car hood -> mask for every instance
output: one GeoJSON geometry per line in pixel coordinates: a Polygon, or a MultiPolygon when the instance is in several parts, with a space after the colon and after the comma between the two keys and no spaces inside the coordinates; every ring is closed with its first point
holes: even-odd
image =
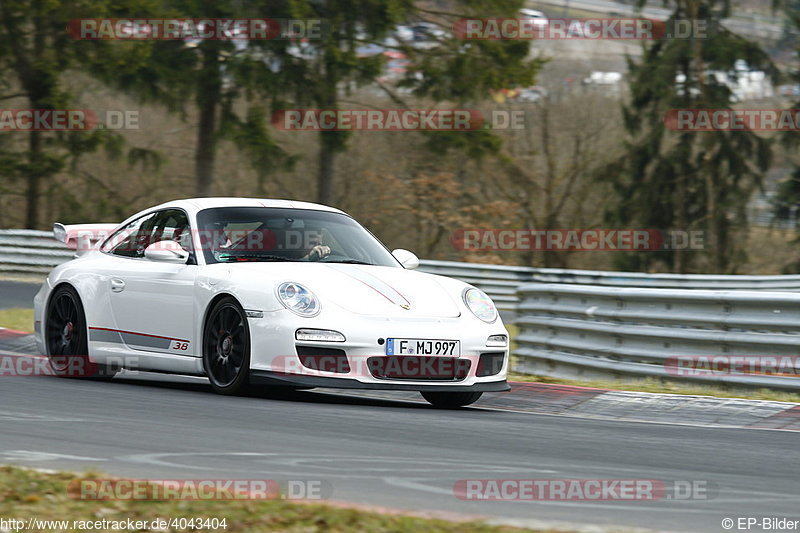
{"type": "Polygon", "coordinates": [[[241,263],[230,266],[231,271],[247,272],[248,279],[252,279],[250,274],[259,279],[270,280],[276,286],[285,281],[293,281],[303,284],[320,298],[323,308],[331,302],[355,314],[389,317],[421,317],[452,318],[460,316],[459,299],[460,282],[425,273],[398,268],[378,266],[329,263],[241,263]]]}

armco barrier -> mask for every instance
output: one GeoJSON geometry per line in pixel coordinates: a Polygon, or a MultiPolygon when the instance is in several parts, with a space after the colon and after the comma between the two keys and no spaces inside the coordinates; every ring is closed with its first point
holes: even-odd
{"type": "Polygon", "coordinates": [[[508,266],[429,260],[420,260],[420,269],[426,272],[453,277],[479,287],[492,297],[500,310],[513,314],[518,301],[517,289],[521,284],[535,282],[541,283],[582,284],[605,286],[695,289],[744,290],[776,290],[787,291],[800,290],[800,276],[753,275],[707,275],[697,274],[685,275],[677,274],[579,270],[508,266]]]}
{"type": "Polygon", "coordinates": [[[74,256],[74,251],[67,249],[65,245],[55,240],[51,232],[28,230],[0,230],[0,273],[25,274],[46,274],[55,266],[70,259],[74,256]]]}
{"type": "Polygon", "coordinates": [[[516,322],[519,328],[514,354],[517,358],[517,370],[527,373],[562,378],[598,378],[649,377],[723,383],[739,386],[800,390],[800,379],[786,376],[713,373],[695,376],[677,375],[666,363],[669,358],[707,356],[785,356],[797,358],[800,353],[800,294],[791,292],[621,288],[560,284],[531,283],[520,286],[516,322]]]}
{"type": "Polygon", "coordinates": [[[495,303],[499,310],[507,316],[513,316],[517,303],[517,297],[516,292],[519,285],[531,279],[531,275],[534,269],[527,267],[508,266],[429,260],[421,260],[419,270],[426,272],[455,278],[475,286],[487,293],[495,303]]]}
{"type": "MultiPolygon", "coordinates": [[[[0,230],[0,273],[45,275],[54,267],[74,257],[74,252],[53,238],[52,232],[10,229],[12,230],[0,230]]],[[[515,267],[421,260],[420,270],[459,278],[483,289],[493,298],[500,310],[506,313],[513,312],[516,305],[516,289],[519,284],[529,279],[531,269],[523,267],[515,267]]]]}
{"type": "MultiPolygon", "coordinates": [[[[516,289],[525,282],[584,284],[606,286],[653,287],[669,287],[690,289],[800,290],[800,276],[689,275],[537,268],[430,260],[421,260],[419,270],[426,272],[457,278],[480,288],[492,297],[499,309],[507,315],[514,313],[518,300],[516,289]]],[[[45,274],[53,267],[71,258],[74,254],[61,243],[53,239],[51,231],[14,230],[0,230],[0,272],[20,274],[45,274]]]]}
{"type": "MultiPolygon", "coordinates": [[[[507,317],[516,310],[520,329],[515,354],[521,371],[558,377],[606,377],[633,376],[670,377],[663,364],[667,357],[681,355],[796,355],[800,350],[800,293],[780,292],[800,289],[800,276],[734,276],[655,274],[534,268],[423,260],[419,270],[457,278],[481,288],[491,296],[507,317]]],[[[53,267],[73,257],[74,253],[52,237],[50,232],[26,230],[0,230],[0,273],[45,274],[53,267]]],[[[800,389],[797,380],[787,377],[753,377],[719,376],[694,379],[760,387],[800,389]]]]}

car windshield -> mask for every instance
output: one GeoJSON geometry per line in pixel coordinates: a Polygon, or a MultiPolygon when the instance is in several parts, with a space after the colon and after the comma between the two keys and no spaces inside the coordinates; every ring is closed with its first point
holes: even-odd
{"type": "Polygon", "coordinates": [[[361,264],[400,267],[399,263],[383,245],[368,231],[347,215],[323,211],[300,209],[257,207],[227,207],[206,209],[198,213],[198,233],[206,264],[253,261],[264,262],[312,262],[361,264]]]}

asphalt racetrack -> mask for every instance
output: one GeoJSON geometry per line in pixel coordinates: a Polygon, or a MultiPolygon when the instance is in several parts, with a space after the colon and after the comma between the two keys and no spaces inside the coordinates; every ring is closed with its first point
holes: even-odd
{"type": "Polygon", "coordinates": [[[535,523],[546,521],[633,526],[673,531],[722,531],[721,520],[726,517],[797,516],[800,462],[797,432],[602,421],[474,408],[451,411],[436,410],[423,403],[391,401],[312,391],[281,395],[254,394],[248,397],[218,397],[200,379],[142,374],[137,377],[118,377],[108,384],[46,377],[3,377],[2,384],[0,462],[43,468],[81,471],[91,467],[111,474],[143,478],[320,480],[332,489],[331,499],[400,509],[440,511],[535,523]],[[709,499],[608,502],[535,502],[465,501],[454,497],[453,484],[464,479],[639,479],[708,481],[720,490],[709,499]]]}
{"type": "MultiPolygon", "coordinates": [[[[723,518],[758,517],[798,518],[800,436],[797,432],[614,421],[507,411],[479,406],[451,411],[431,409],[424,401],[390,400],[324,390],[288,393],[256,392],[246,397],[225,397],[214,394],[203,379],[142,373],[121,375],[110,382],[81,381],[48,377],[3,377],[0,381],[0,463],[79,471],[91,468],[115,475],[142,478],[320,480],[331,490],[331,500],[416,511],[433,511],[483,517],[524,526],[555,522],[635,527],[671,531],[722,531],[723,518]],[[706,499],[641,501],[465,501],[455,497],[453,487],[459,480],[476,479],[629,479],[699,481],[713,488],[706,499]]],[[[10,293],[5,284],[0,287],[6,301],[10,293]]]]}

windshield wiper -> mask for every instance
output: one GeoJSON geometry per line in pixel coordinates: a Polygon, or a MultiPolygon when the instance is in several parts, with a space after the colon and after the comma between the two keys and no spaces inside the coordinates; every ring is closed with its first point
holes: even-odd
{"type": "Polygon", "coordinates": [[[319,262],[329,263],[333,263],[354,264],[367,265],[374,266],[374,264],[372,263],[362,261],[353,259],[342,259],[344,260],[339,260],[321,261],[319,262]]]}
{"type": "Polygon", "coordinates": [[[270,254],[252,253],[223,253],[218,256],[218,261],[225,262],[234,262],[238,260],[244,261],[251,260],[260,260],[280,262],[285,262],[291,260],[285,257],[270,254]]]}

